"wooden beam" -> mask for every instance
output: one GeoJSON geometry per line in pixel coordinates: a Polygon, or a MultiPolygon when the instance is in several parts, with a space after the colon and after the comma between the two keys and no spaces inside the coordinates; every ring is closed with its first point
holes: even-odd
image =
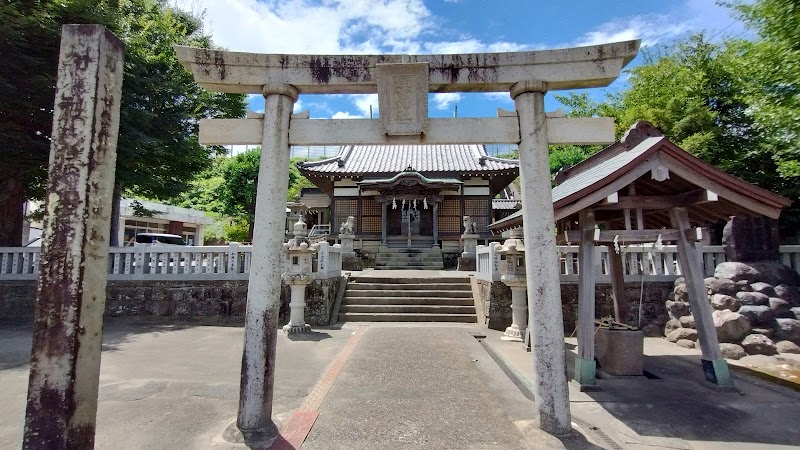
{"type": "Polygon", "coordinates": [[[717,201],[719,197],[714,192],[704,189],[699,189],[690,192],[668,196],[620,196],[615,201],[608,199],[594,209],[599,210],[609,210],[642,209],[648,210],[657,209],[668,209],[674,207],[681,207],[710,202],[717,201]]]}
{"type": "Polygon", "coordinates": [[[701,176],[696,172],[662,152],[660,156],[662,163],[668,167],[674,174],[686,180],[690,180],[695,184],[710,190],[738,206],[774,219],[778,219],[780,215],[780,209],[770,206],[748,196],[740,193],[708,178],[701,176]]]}
{"type": "Polygon", "coordinates": [[[624,281],[624,271],[621,253],[617,252],[613,244],[607,244],[608,266],[612,284],[612,293],[614,304],[614,309],[615,321],[619,323],[627,323],[630,319],[630,310],[626,301],[624,281]]]}
{"type": "MultiPolygon", "coordinates": [[[[433,144],[516,144],[520,142],[519,119],[515,115],[489,118],[428,119],[428,129],[425,134],[417,136],[387,136],[383,133],[379,119],[305,119],[295,116],[290,121],[289,145],[352,145],[433,144]]],[[[614,131],[613,118],[547,118],[548,142],[552,144],[606,144],[614,141],[614,131]]],[[[200,143],[204,145],[260,145],[262,140],[263,119],[259,118],[243,119],[200,119],[200,143]]]]}
{"type": "MultiPolygon", "coordinates": [[[[682,274],[685,280],[690,305],[695,322],[702,353],[702,361],[705,377],[708,382],[722,386],[732,386],[733,384],[726,362],[722,357],[717,334],[712,315],[713,311],[707,297],[703,274],[702,255],[697,243],[689,240],[685,236],[681,236],[677,243],[679,261],[682,274]]],[[[690,225],[688,213],[685,207],[676,207],[669,210],[671,222],[673,226],[680,229],[688,229],[690,225]]]]}
{"type": "MultiPolygon", "coordinates": [[[[590,238],[593,242],[600,243],[612,243],[616,237],[620,244],[633,244],[652,243],[657,241],[660,235],[662,241],[674,241],[680,238],[681,234],[680,230],[671,229],[645,230],[605,230],[595,229],[590,238]]],[[[567,230],[564,236],[567,242],[580,242],[583,240],[581,231],[567,230]]],[[[689,229],[686,235],[692,235],[697,232],[693,229],[689,229]]]]}
{"type": "Polygon", "coordinates": [[[583,238],[580,243],[579,252],[578,315],[577,333],[578,343],[578,357],[576,358],[575,379],[581,386],[594,386],[596,382],[596,368],[594,358],[595,306],[595,278],[594,265],[595,243],[591,241],[591,237],[595,230],[594,215],[593,211],[585,209],[579,212],[579,227],[583,238]]]}

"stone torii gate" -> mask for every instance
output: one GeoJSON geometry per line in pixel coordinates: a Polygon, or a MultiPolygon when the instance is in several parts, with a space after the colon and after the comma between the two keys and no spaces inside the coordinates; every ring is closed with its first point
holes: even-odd
{"type": "Polygon", "coordinates": [[[548,159],[548,144],[593,144],[614,142],[613,119],[548,117],[543,109],[546,91],[606,86],[619,76],[621,69],[637,55],[640,41],[629,41],[595,46],[530,52],[447,55],[290,55],[242,53],[176,46],[178,58],[200,85],[212,91],[235,93],[259,93],[265,96],[265,115],[246,119],[213,119],[200,122],[200,141],[204,144],[261,144],[252,261],[247,302],[239,411],[237,425],[248,441],[269,445],[279,435],[272,414],[277,321],[282,267],[280,258],[284,235],[284,209],[287,193],[290,145],[518,143],[525,226],[527,281],[535,376],[535,394],[541,429],[557,435],[571,431],[563,340],[563,324],[548,159]],[[428,92],[509,92],[515,103],[515,112],[500,111],[497,118],[429,119],[427,111],[428,92]],[[380,119],[333,120],[309,120],[308,112],[291,114],[299,94],[349,94],[378,92],[380,119]]]}

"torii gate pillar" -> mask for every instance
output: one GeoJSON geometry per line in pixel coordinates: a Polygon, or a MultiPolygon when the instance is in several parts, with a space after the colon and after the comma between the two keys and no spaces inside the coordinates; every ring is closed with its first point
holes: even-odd
{"type": "Polygon", "coordinates": [[[275,250],[283,247],[285,226],[285,204],[288,191],[289,140],[288,135],[289,123],[294,103],[298,97],[298,90],[287,84],[267,84],[262,88],[265,99],[265,112],[259,169],[253,238],[259,245],[253,245],[246,308],[244,345],[242,363],[239,410],[237,424],[248,444],[268,448],[277,438],[279,431],[272,418],[277,327],[281,291],[282,253],[275,250]]]}
{"type": "Polygon", "coordinates": [[[561,435],[570,433],[571,427],[567,381],[564,371],[566,365],[563,341],[564,334],[561,303],[560,284],[552,280],[559,280],[559,265],[556,248],[549,168],[548,140],[544,106],[546,83],[535,81],[523,81],[512,86],[510,93],[519,116],[520,132],[519,154],[521,190],[523,201],[523,216],[529,317],[534,365],[534,386],[535,400],[539,415],[539,425],[541,429],[552,434],[561,435]]]}
{"type": "Polygon", "coordinates": [[[280,278],[278,259],[282,249],[284,223],[282,203],[286,200],[289,145],[409,145],[510,143],[519,145],[524,211],[529,305],[533,342],[537,405],[541,429],[554,434],[565,434],[571,430],[567,388],[558,267],[548,166],[548,144],[596,144],[614,142],[613,118],[546,117],[543,99],[545,91],[607,86],[638,53],[639,40],[594,46],[529,52],[458,55],[270,55],[232,52],[175,46],[179,60],[202,86],[216,92],[249,93],[263,92],[266,97],[265,116],[246,119],[208,119],[200,122],[200,142],[204,144],[262,144],[252,266],[249,285],[241,395],[238,426],[252,441],[268,442],[278,433],[271,418],[275,354],[277,306],[280,278]],[[502,112],[495,118],[435,119],[424,113],[429,92],[510,92],[518,112],[502,112]],[[380,119],[308,119],[308,115],[295,115],[289,128],[292,102],[300,94],[358,94],[379,92],[380,119]]]}

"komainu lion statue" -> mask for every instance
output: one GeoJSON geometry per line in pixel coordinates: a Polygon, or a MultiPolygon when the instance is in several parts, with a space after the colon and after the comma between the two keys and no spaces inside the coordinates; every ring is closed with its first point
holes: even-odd
{"type": "Polygon", "coordinates": [[[348,216],[347,220],[340,225],[339,234],[347,234],[351,235],[354,234],[355,220],[355,216],[348,216]]]}
{"type": "Polygon", "coordinates": [[[477,234],[475,221],[472,220],[470,216],[463,216],[464,235],[465,234],[477,234]]]}

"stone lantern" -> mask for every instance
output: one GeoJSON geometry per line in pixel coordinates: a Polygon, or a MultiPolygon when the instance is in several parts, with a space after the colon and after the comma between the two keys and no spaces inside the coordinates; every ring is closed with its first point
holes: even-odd
{"type": "Polygon", "coordinates": [[[505,266],[500,280],[512,290],[512,325],[506,329],[502,340],[523,342],[527,323],[527,298],[525,294],[527,286],[523,234],[523,228],[518,228],[511,231],[511,236],[496,251],[505,257],[505,266]]]}
{"type": "Polygon", "coordinates": [[[282,280],[290,286],[291,293],[290,302],[290,319],[288,324],[283,327],[283,331],[290,334],[295,333],[306,333],[311,331],[311,327],[305,323],[304,315],[305,301],[305,287],[315,279],[312,269],[312,256],[318,249],[316,244],[310,246],[307,236],[307,226],[301,217],[293,227],[294,237],[284,244],[284,250],[288,255],[288,271],[282,275],[282,280]]]}

